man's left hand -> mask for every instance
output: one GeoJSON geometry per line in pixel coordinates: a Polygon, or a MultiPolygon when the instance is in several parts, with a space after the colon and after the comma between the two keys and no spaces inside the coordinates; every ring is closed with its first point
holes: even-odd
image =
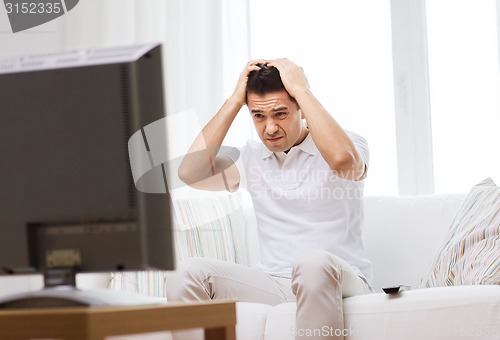
{"type": "Polygon", "coordinates": [[[305,75],[303,68],[297,65],[291,61],[285,58],[280,59],[276,59],[268,61],[266,65],[275,67],[279,70],[281,79],[289,95],[295,98],[301,91],[305,90],[309,90],[309,84],[305,75]]]}

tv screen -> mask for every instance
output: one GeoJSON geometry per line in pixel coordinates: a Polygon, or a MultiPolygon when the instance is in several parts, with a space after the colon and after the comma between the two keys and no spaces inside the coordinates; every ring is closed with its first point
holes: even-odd
{"type": "Polygon", "coordinates": [[[0,243],[0,266],[8,273],[24,272],[28,268],[39,272],[66,267],[72,268],[77,272],[155,269],[173,269],[174,265],[170,200],[166,186],[156,193],[145,193],[136,189],[130,166],[128,143],[130,137],[145,126],[165,117],[161,45],[153,45],[90,49],[43,55],[6,58],[0,61],[0,243]]]}

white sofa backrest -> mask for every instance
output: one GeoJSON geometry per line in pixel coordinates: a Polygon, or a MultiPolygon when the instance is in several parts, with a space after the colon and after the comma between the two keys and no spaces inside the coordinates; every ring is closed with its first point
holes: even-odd
{"type": "Polygon", "coordinates": [[[405,284],[417,288],[421,278],[427,271],[436,255],[451,224],[466,195],[456,194],[450,195],[394,196],[365,196],[365,220],[364,239],[367,258],[372,262],[374,273],[373,287],[379,292],[382,287],[393,285],[405,284]]]}

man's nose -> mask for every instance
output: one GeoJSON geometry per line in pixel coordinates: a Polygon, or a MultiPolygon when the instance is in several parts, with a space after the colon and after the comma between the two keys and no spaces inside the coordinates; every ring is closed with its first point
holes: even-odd
{"type": "Polygon", "coordinates": [[[266,133],[270,135],[272,135],[278,132],[278,128],[277,124],[273,121],[270,121],[266,123],[266,133]]]}

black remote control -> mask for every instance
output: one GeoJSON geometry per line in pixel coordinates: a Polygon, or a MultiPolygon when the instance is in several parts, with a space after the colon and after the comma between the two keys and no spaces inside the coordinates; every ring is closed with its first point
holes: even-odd
{"type": "Polygon", "coordinates": [[[406,285],[399,285],[395,286],[383,287],[382,290],[387,294],[396,294],[406,290],[410,290],[410,286],[406,285]]]}

